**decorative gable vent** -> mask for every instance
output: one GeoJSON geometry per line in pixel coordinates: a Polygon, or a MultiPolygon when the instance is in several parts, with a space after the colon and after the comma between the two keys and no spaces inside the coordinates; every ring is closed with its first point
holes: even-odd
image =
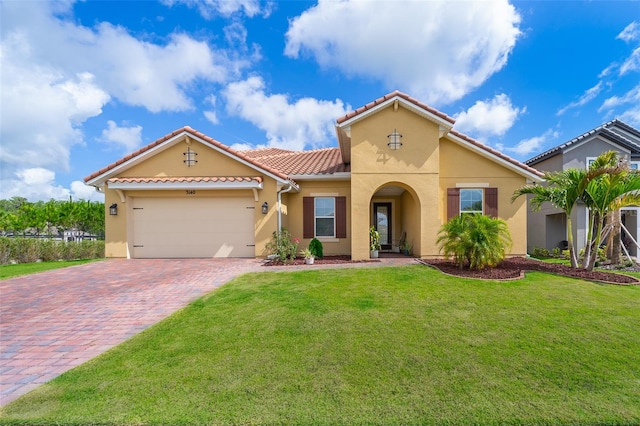
{"type": "Polygon", "coordinates": [[[196,157],[198,154],[189,147],[188,147],[186,152],[182,153],[185,157],[184,163],[189,167],[194,166],[197,162],[196,157]]]}

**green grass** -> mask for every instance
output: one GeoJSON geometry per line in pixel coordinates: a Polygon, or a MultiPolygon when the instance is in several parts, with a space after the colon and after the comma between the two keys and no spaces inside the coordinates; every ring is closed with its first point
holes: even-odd
{"type": "Polygon", "coordinates": [[[50,270],[63,268],[67,267],[96,261],[101,259],[88,259],[84,260],[65,261],[47,262],[42,262],[19,264],[0,265],[0,279],[4,279],[36,273],[50,270]]]}
{"type": "Polygon", "coordinates": [[[109,352],[65,374],[5,407],[0,413],[0,423],[73,424],[447,424],[640,424],[640,287],[608,286],[534,272],[520,281],[498,282],[450,278],[422,265],[391,268],[343,269],[251,274],[240,277],[109,352]]]}

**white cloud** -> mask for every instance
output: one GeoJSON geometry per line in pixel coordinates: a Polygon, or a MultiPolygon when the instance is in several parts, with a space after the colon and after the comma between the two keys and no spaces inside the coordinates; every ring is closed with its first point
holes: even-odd
{"type": "Polygon", "coordinates": [[[270,95],[266,93],[264,81],[258,77],[252,77],[244,81],[230,84],[223,92],[227,102],[227,109],[230,114],[239,116],[265,131],[268,141],[268,145],[293,150],[302,150],[307,146],[316,147],[325,146],[332,143],[335,139],[335,119],[345,114],[350,107],[344,105],[342,101],[338,99],[334,101],[323,101],[311,98],[302,98],[292,103],[287,95],[281,94],[270,95]]]}
{"type": "Polygon", "coordinates": [[[634,21],[625,28],[616,38],[620,39],[626,42],[636,41],[640,41],[640,25],[638,22],[634,21]]]}
{"type": "Polygon", "coordinates": [[[296,58],[309,54],[323,67],[337,69],[350,76],[380,79],[390,90],[401,89],[428,103],[443,103],[455,101],[481,85],[493,74],[503,68],[521,32],[518,27],[521,17],[507,0],[472,2],[423,1],[407,1],[400,4],[392,1],[334,0],[319,0],[318,4],[291,21],[286,37],[285,55],[296,58]]]}
{"type": "Polygon", "coordinates": [[[142,139],[141,134],[142,130],[142,126],[120,127],[113,121],[109,120],[107,124],[108,128],[103,130],[101,140],[105,142],[115,144],[124,148],[128,152],[133,151],[141,145],[142,139]]]}
{"type": "Polygon", "coordinates": [[[78,200],[80,199],[94,201],[99,201],[104,202],[104,194],[99,192],[93,187],[87,185],[80,181],[73,181],[70,186],[71,186],[71,195],[74,200],[78,200]]]}
{"type": "Polygon", "coordinates": [[[263,4],[258,0],[161,0],[162,3],[170,7],[179,4],[183,4],[191,8],[196,8],[202,17],[206,19],[211,19],[218,15],[226,17],[239,13],[243,13],[247,16],[252,17],[260,14],[267,18],[271,12],[273,5],[270,1],[263,4]]]}
{"type": "Polygon", "coordinates": [[[95,84],[94,76],[88,73],[68,76],[51,67],[33,64],[29,45],[18,35],[13,35],[3,41],[0,50],[2,69],[0,80],[0,103],[4,106],[0,115],[0,161],[3,179],[13,175],[18,167],[44,167],[68,171],[70,150],[73,145],[83,143],[83,136],[78,126],[89,118],[101,114],[102,108],[110,99],[109,95],[95,84]]]}
{"type": "Polygon", "coordinates": [[[611,116],[614,115],[614,110],[619,107],[627,107],[627,109],[619,114],[620,119],[634,126],[640,126],[640,83],[622,96],[613,96],[606,99],[597,111],[600,112],[607,111],[607,115],[611,116]]]}
{"type": "Polygon", "coordinates": [[[550,141],[558,138],[559,134],[558,132],[552,129],[548,129],[544,134],[523,140],[519,142],[516,146],[512,147],[505,147],[504,150],[512,153],[518,156],[527,156],[533,152],[537,152],[550,141]]]}
{"type": "Polygon", "coordinates": [[[626,93],[622,96],[613,96],[606,99],[601,106],[598,111],[601,112],[604,110],[610,109],[618,106],[630,103],[640,103],[640,83],[632,89],[626,93]]]}
{"type": "Polygon", "coordinates": [[[189,110],[193,108],[192,102],[185,90],[193,83],[200,80],[224,83],[229,76],[229,72],[234,72],[249,64],[245,59],[230,59],[226,51],[213,51],[205,41],[199,41],[180,33],[171,34],[165,44],[157,44],[135,38],[125,28],[102,22],[91,28],[75,24],[72,16],[66,19],[53,15],[51,2],[5,2],[3,6],[2,38],[20,38],[28,51],[32,66],[46,66],[65,76],[88,72],[94,75],[96,84],[116,99],[130,105],[141,106],[153,112],[189,110]]]}
{"type": "MultiPolygon", "coordinates": [[[[211,122],[213,124],[219,124],[219,120],[216,111],[212,109],[213,110],[207,110],[203,111],[203,114],[207,120],[211,122]]],[[[215,95],[211,94],[212,95],[208,95],[204,100],[204,103],[207,104],[211,105],[215,109],[217,101],[217,97],[215,95]]]]}
{"type": "Polygon", "coordinates": [[[493,99],[482,101],[477,101],[470,109],[453,116],[456,119],[455,128],[460,131],[472,134],[477,133],[481,136],[502,136],[511,128],[518,117],[526,111],[526,108],[518,108],[513,106],[509,97],[505,94],[498,94],[493,99]]]}
{"type": "Polygon", "coordinates": [[[571,109],[583,106],[598,96],[602,90],[603,82],[599,81],[596,85],[587,90],[577,101],[572,102],[565,106],[560,109],[556,114],[558,116],[562,115],[571,109]]]}
{"type": "Polygon", "coordinates": [[[620,67],[620,71],[619,72],[621,76],[629,72],[640,71],[640,47],[633,51],[631,55],[626,59],[620,67]]]}
{"type": "Polygon", "coordinates": [[[55,172],[51,170],[43,168],[27,168],[15,171],[14,176],[10,178],[0,180],[1,193],[0,198],[7,199],[17,196],[26,198],[31,201],[36,201],[40,200],[45,201],[52,199],[61,200],[69,199],[70,195],[75,200],[81,199],[95,201],[104,201],[104,195],[97,192],[94,188],[88,187],[81,182],[75,180],[71,185],[71,190],[55,184],[55,172]]]}
{"type": "MultiPolygon", "coordinates": [[[[90,118],[100,115],[104,106],[113,100],[130,105],[143,107],[152,112],[189,110],[194,108],[189,92],[200,81],[220,83],[237,74],[252,60],[239,53],[212,49],[206,41],[196,40],[184,34],[172,33],[165,42],[154,43],[137,39],[124,28],[105,23],[98,23],[91,28],[80,25],[73,15],[73,1],[45,2],[11,2],[2,2],[2,23],[0,29],[0,102],[3,107],[0,119],[0,181],[15,184],[18,169],[44,168],[54,171],[68,171],[71,148],[85,142],[81,126],[90,118]]],[[[112,134],[105,134],[107,138],[126,146],[133,146],[135,139],[135,127],[126,135],[115,136],[115,127],[112,134]]],[[[2,193],[9,189],[3,184],[2,193]]]]}

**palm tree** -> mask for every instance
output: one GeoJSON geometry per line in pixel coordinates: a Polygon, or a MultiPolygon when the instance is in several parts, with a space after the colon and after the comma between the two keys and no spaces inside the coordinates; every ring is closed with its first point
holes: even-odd
{"type": "Polygon", "coordinates": [[[640,174],[630,170],[627,162],[620,159],[617,153],[610,151],[599,156],[597,160],[602,158],[602,162],[592,164],[590,169],[596,176],[588,181],[583,198],[587,206],[591,211],[587,245],[583,262],[583,267],[588,270],[592,270],[594,266],[598,248],[601,242],[603,227],[603,223],[608,216],[624,207],[640,204],[640,174]]]}
{"type": "Polygon", "coordinates": [[[546,186],[532,184],[526,185],[516,190],[511,199],[512,202],[519,197],[523,195],[533,195],[530,199],[531,207],[534,211],[539,210],[545,202],[548,202],[565,213],[567,221],[567,238],[569,254],[572,267],[577,268],[578,264],[573,238],[571,215],[574,206],[581,197],[587,182],[588,174],[586,170],[575,169],[573,168],[555,172],[544,172],[544,178],[547,184],[546,186]]]}
{"type": "Polygon", "coordinates": [[[502,219],[476,214],[463,214],[453,218],[447,223],[441,227],[437,241],[446,258],[453,257],[454,261],[462,269],[467,262],[470,269],[482,269],[495,266],[504,259],[506,252],[511,247],[512,242],[506,222],[502,219]]]}

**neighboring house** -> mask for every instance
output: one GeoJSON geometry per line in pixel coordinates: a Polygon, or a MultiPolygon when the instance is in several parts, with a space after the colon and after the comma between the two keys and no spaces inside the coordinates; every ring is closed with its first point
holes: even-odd
{"type": "Polygon", "coordinates": [[[526,251],[527,200],[510,201],[513,191],[527,183],[542,181],[540,172],[452,129],[454,119],[400,92],[393,92],[337,119],[336,128],[339,147],[297,152],[274,148],[239,152],[187,126],[165,136],[85,178],[86,183],[105,193],[106,219],[106,256],[134,258],[209,257],[260,257],[266,255],[265,246],[275,231],[283,227],[300,240],[300,248],[306,247],[312,237],[322,241],[326,255],[350,254],[355,261],[369,258],[369,226],[374,225],[380,230],[383,250],[393,250],[404,235],[415,256],[432,257],[440,255],[436,241],[439,228],[451,217],[468,211],[498,216],[507,222],[514,242],[510,255],[524,255],[526,251]]]}
{"type": "MultiPolygon", "coordinates": [[[[632,168],[637,169],[640,164],[640,131],[618,120],[613,120],[602,125],[526,161],[525,163],[541,171],[558,171],[573,168],[585,169],[597,156],[604,152],[612,150],[618,152],[622,158],[626,158],[632,168]]],[[[566,216],[561,210],[553,208],[549,203],[545,203],[539,212],[529,212],[528,229],[528,251],[531,253],[535,247],[551,249],[555,247],[565,247],[567,238],[566,216]]],[[[584,204],[579,203],[574,208],[572,214],[572,226],[575,245],[578,251],[586,246],[588,211],[584,204]]],[[[632,207],[622,210],[622,218],[624,226],[628,229],[629,235],[638,242],[640,223],[637,218],[639,208],[632,207]]],[[[637,256],[637,247],[627,238],[626,245],[631,256],[637,256]]]]}

